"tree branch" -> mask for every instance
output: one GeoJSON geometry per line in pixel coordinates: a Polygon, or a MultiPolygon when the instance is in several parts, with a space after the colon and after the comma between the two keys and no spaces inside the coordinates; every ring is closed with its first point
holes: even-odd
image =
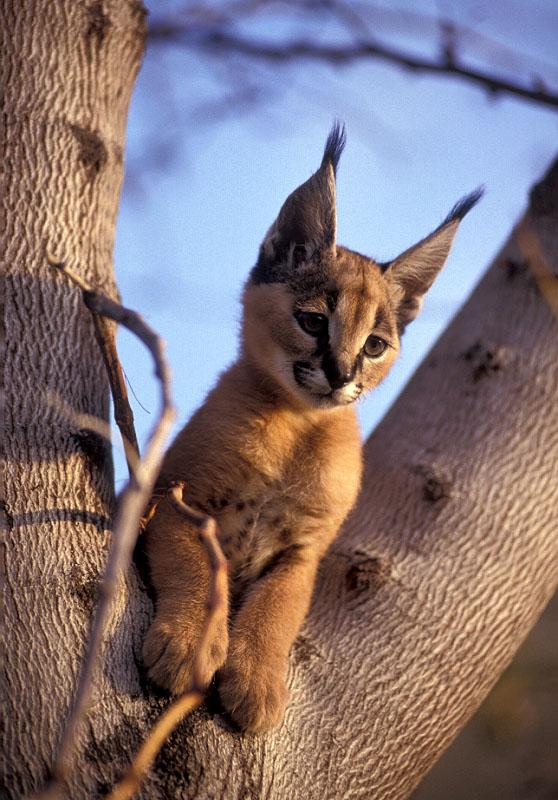
{"type": "Polygon", "coordinates": [[[117,353],[114,326],[110,321],[96,312],[92,312],[93,319],[97,341],[99,345],[108,375],[113,401],[115,421],[121,433],[130,477],[133,475],[133,465],[140,456],[140,452],[135,429],[133,412],[129,403],[124,375],[117,353]]]}
{"type": "Polygon", "coordinates": [[[101,649],[119,579],[129,565],[140,525],[140,520],[148,502],[161,465],[165,443],[176,414],[170,396],[170,374],[164,354],[164,343],[160,338],[137,313],[96,292],[81,278],[64,265],[49,258],[51,265],[61,271],[82,289],[84,302],[91,311],[125,326],[143,342],[151,353],[155,366],[155,373],[160,383],[161,406],[158,418],[149,438],[144,456],[134,468],[130,480],[121,495],[113,532],[112,543],[99,593],[100,597],[93,621],[72,711],[65,728],[53,769],[50,783],[39,798],[54,798],[63,795],[63,786],[71,772],[79,727],[90,705],[93,681],[101,656],[101,649]]]}
{"type": "Polygon", "coordinates": [[[220,29],[212,29],[205,31],[191,30],[177,22],[168,23],[163,22],[150,26],[149,37],[156,41],[172,41],[220,53],[240,54],[249,58],[278,64],[304,60],[312,60],[337,65],[372,59],[381,60],[412,71],[454,77],[480,85],[492,95],[503,94],[514,96],[552,108],[558,108],[558,94],[547,90],[539,78],[531,87],[502,78],[491,73],[465,66],[458,62],[454,50],[446,48],[442,60],[424,58],[372,41],[360,41],[348,44],[334,45],[308,40],[296,40],[276,45],[271,43],[248,38],[220,29]]]}
{"type": "MultiPolygon", "coordinates": [[[[117,352],[114,328],[114,322],[90,308],[91,314],[95,329],[95,334],[108,375],[114,409],[114,417],[121,434],[130,477],[134,474],[135,465],[140,457],[140,453],[135,429],[133,412],[129,403],[124,375],[117,352]]],[[[47,253],[47,262],[53,267],[62,271],[78,286],[82,289],[84,300],[87,306],[86,294],[95,294],[92,287],[81,277],[51,255],[47,253]]]]}

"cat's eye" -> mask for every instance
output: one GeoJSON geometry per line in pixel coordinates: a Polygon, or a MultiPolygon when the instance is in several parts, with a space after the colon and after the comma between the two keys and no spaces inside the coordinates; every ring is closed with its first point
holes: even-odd
{"type": "Polygon", "coordinates": [[[295,316],[301,328],[307,333],[313,336],[316,336],[327,328],[328,321],[326,316],[320,313],[308,312],[297,312],[295,316]]]}
{"type": "Polygon", "coordinates": [[[388,345],[382,338],[372,334],[367,339],[364,345],[364,351],[367,356],[373,358],[378,358],[384,353],[388,345]]]}

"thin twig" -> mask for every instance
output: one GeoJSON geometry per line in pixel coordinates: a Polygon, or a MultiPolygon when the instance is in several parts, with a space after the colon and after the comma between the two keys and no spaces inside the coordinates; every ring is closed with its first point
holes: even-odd
{"type": "Polygon", "coordinates": [[[161,465],[165,444],[175,417],[175,410],[171,401],[170,388],[170,374],[164,354],[164,343],[160,338],[137,313],[126,308],[107,297],[94,291],[85,281],[61,263],[49,259],[52,265],[61,271],[82,289],[84,302],[90,310],[123,325],[140,338],[149,350],[155,363],[155,373],[160,382],[161,405],[158,418],[149,437],[144,455],[137,464],[130,480],[121,495],[113,530],[112,541],[99,594],[99,600],[93,621],[71,714],[66,724],[48,787],[39,797],[50,798],[62,796],[73,765],[79,727],[90,705],[93,681],[100,661],[102,645],[119,580],[129,565],[138,533],[141,517],[148,502],[161,465]]]}
{"type": "Polygon", "coordinates": [[[337,65],[370,59],[382,60],[412,71],[457,77],[481,86],[492,95],[508,94],[549,107],[558,108],[558,94],[548,90],[539,79],[529,86],[499,77],[495,74],[465,66],[457,61],[456,56],[445,52],[440,60],[423,58],[373,41],[360,40],[353,43],[336,45],[312,40],[296,40],[275,45],[255,38],[250,39],[222,29],[192,30],[174,21],[170,24],[164,22],[150,26],[149,35],[152,40],[172,41],[190,46],[220,53],[226,52],[276,64],[304,60],[313,60],[337,65]]]}
{"type": "Polygon", "coordinates": [[[117,354],[114,323],[97,313],[92,313],[96,336],[102,355],[108,375],[113,401],[115,421],[121,433],[130,477],[133,475],[133,460],[139,458],[140,453],[136,435],[133,412],[129,402],[124,374],[117,354]]]}
{"type": "MultiPolygon", "coordinates": [[[[99,345],[108,375],[114,407],[114,417],[122,437],[130,478],[134,473],[134,465],[140,457],[140,453],[135,429],[133,412],[129,403],[125,379],[116,348],[116,342],[113,321],[94,310],[89,305],[94,325],[96,338],[99,345]]],[[[80,276],[75,273],[63,263],[47,253],[47,260],[52,267],[62,270],[73,282],[81,288],[84,295],[84,300],[87,304],[86,294],[96,294],[92,286],[80,276]]]]}
{"type": "Polygon", "coordinates": [[[128,800],[138,791],[143,777],[168,737],[181,720],[197,707],[203,701],[203,694],[198,691],[191,690],[182,695],[174,702],[168,708],[161,716],[151,730],[147,738],[142,745],[121,781],[117,784],[105,800],[128,800]]]}
{"type": "Polygon", "coordinates": [[[227,562],[217,538],[217,527],[214,519],[198,512],[185,504],[182,499],[183,483],[178,482],[169,489],[169,497],[175,510],[183,516],[196,528],[201,539],[206,548],[210,563],[212,577],[207,606],[208,610],[204,628],[197,651],[192,682],[188,690],[169,706],[159,719],[140,748],[122,780],[113,790],[106,800],[129,800],[140,787],[140,782],[168,737],[181,720],[202,702],[204,694],[204,685],[200,675],[202,668],[202,658],[208,647],[213,626],[226,601],[227,585],[227,562]]]}

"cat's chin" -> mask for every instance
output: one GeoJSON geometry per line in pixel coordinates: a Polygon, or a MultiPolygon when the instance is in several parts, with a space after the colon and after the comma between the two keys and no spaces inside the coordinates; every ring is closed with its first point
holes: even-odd
{"type": "Polygon", "coordinates": [[[316,407],[323,408],[338,408],[351,405],[355,402],[356,398],[349,398],[337,395],[336,391],[332,393],[324,396],[322,395],[315,396],[317,400],[316,407]]]}
{"type": "Polygon", "coordinates": [[[338,391],[331,391],[327,393],[319,393],[308,390],[299,391],[298,396],[303,397],[306,404],[314,408],[324,409],[331,409],[343,407],[351,405],[356,401],[357,397],[349,397],[338,391]]]}

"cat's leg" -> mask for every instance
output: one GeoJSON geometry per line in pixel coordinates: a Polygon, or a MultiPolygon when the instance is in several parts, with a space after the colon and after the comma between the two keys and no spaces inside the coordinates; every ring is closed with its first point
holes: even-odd
{"type": "Polygon", "coordinates": [[[263,731],[279,723],[283,716],[288,697],[285,679],[289,652],[309,608],[319,559],[318,554],[309,548],[293,546],[284,551],[271,569],[252,586],[233,623],[226,663],[219,676],[219,691],[224,706],[238,725],[248,732],[263,731]]]}
{"type": "MultiPolygon", "coordinates": [[[[143,658],[150,677],[154,682],[176,695],[185,691],[191,684],[194,664],[208,612],[207,604],[209,596],[211,572],[207,552],[196,531],[172,506],[169,500],[163,500],[145,532],[147,553],[151,580],[156,593],[156,614],[145,640],[143,648],[143,658]]],[[[206,686],[225,661],[228,645],[228,599],[226,606],[215,620],[205,652],[201,653],[203,682],[206,686]]]]}

